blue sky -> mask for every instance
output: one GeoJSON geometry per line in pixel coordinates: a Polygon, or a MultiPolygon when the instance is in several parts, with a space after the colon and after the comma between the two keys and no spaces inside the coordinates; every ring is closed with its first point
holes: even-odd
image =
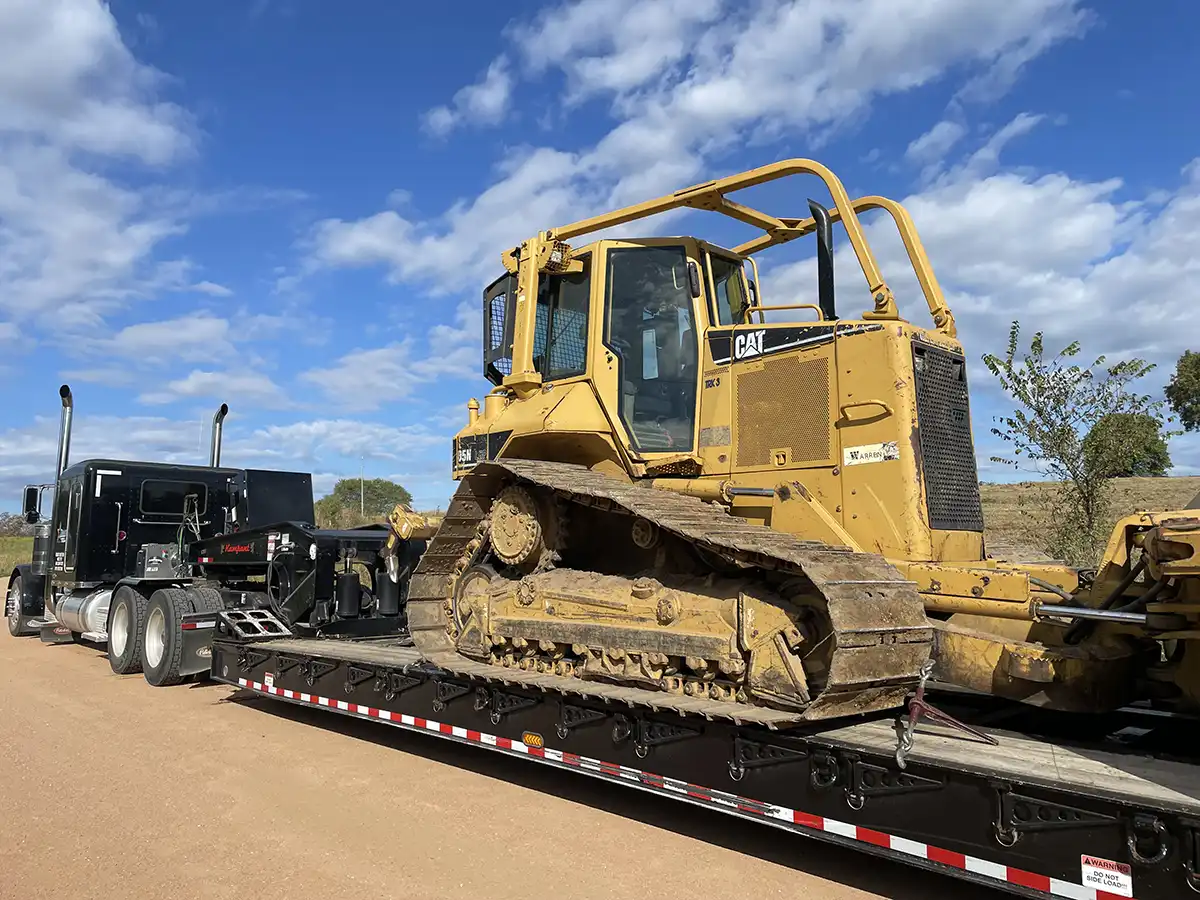
{"type": "MultiPolygon", "coordinates": [[[[478,365],[479,291],[499,270],[499,253],[539,229],[788,156],[824,160],[855,194],[882,193],[905,202],[920,229],[972,360],[974,418],[984,478],[1012,477],[988,463],[990,418],[1005,408],[977,361],[1002,346],[1010,319],[1046,331],[1055,346],[1079,337],[1088,353],[1146,357],[1161,365],[1147,387],[1157,391],[1183,349],[1200,349],[1195,293],[1200,266],[1200,114],[1190,40],[1200,26],[1200,7],[1185,0],[1142,5],[1061,0],[859,0],[731,3],[720,0],[581,0],[544,4],[336,4],[304,0],[151,3],[134,0],[10,0],[0,5],[0,335],[8,351],[0,359],[0,508],[14,508],[20,484],[46,479],[53,469],[58,383],[70,381],[78,409],[73,455],[203,461],[208,418],[228,401],[226,463],[312,471],[319,490],[359,470],[403,481],[423,508],[444,505],[450,493],[448,439],[465,419],[465,400],[487,392],[478,365]]],[[[811,247],[799,242],[762,258],[764,288],[778,302],[812,296],[811,247]]],[[[927,318],[894,236],[871,224],[867,230],[904,310],[918,323],[927,318]]],[[[735,224],[695,213],[645,224],[644,230],[688,232],[731,244],[746,234],[735,224]]],[[[774,212],[792,216],[819,187],[805,181],[746,197],[774,212]]],[[[1190,435],[1171,444],[1178,472],[1200,472],[1200,442],[1190,435]]],[[[843,307],[857,304],[851,261],[839,254],[843,307]]]]}

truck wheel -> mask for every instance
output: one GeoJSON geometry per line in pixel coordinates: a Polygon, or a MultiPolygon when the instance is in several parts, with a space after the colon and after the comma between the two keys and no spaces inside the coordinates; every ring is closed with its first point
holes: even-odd
{"type": "Polygon", "coordinates": [[[145,680],[153,686],[168,686],[180,683],[183,677],[179,673],[182,650],[182,615],[194,611],[186,590],[178,588],[157,589],[151,596],[147,608],[142,661],[145,680]]]}
{"type": "Polygon", "coordinates": [[[108,635],[108,657],[112,671],[120,675],[142,672],[143,662],[142,657],[146,619],[147,598],[131,586],[121,584],[113,594],[108,635]]]}
{"type": "Polygon", "coordinates": [[[6,599],[6,618],[10,635],[17,637],[34,634],[36,630],[25,626],[22,611],[23,589],[23,581],[22,576],[16,575],[11,579],[6,599]]]}
{"type": "Polygon", "coordinates": [[[216,612],[224,609],[225,605],[222,595],[216,588],[194,586],[187,589],[187,594],[194,612],[216,612]]]}

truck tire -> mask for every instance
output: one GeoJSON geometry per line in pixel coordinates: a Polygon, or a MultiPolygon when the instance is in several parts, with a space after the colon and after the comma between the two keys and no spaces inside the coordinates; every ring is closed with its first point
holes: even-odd
{"type": "Polygon", "coordinates": [[[108,634],[108,657],[112,671],[117,675],[133,674],[142,671],[143,664],[142,658],[148,599],[134,588],[128,585],[121,585],[114,592],[111,604],[108,634]]]}
{"type": "Polygon", "coordinates": [[[6,605],[5,610],[9,633],[15,637],[28,636],[36,633],[36,629],[32,629],[25,625],[22,611],[23,599],[23,580],[21,575],[15,574],[11,578],[6,596],[6,605]]]}
{"type": "Polygon", "coordinates": [[[148,683],[154,686],[168,686],[178,684],[184,679],[179,673],[182,651],[182,616],[194,611],[187,590],[179,588],[165,588],[154,591],[147,605],[142,661],[144,677],[148,683]]]}
{"type": "Polygon", "coordinates": [[[210,587],[192,586],[187,589],[187,594],[192,604],[193,612],[216,612],[224,609],[225,605],[222,595],[219,590],[210,587]]]}

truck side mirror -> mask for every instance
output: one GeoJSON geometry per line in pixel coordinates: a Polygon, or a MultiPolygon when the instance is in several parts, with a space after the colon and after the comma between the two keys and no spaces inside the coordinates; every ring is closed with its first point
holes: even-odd
{"type": "Polygon", "coordinates": [[[23,491],[23,512],[25,520],[28,524],[35,524],[40,520],[39,503],[39,489],[35,486],[26,486],[23,491]]]}

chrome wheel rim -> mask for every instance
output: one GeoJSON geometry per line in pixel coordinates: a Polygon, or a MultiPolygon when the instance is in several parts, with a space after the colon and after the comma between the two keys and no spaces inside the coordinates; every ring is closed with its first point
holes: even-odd
{"type": "Polygon", "coordinates": [[[151,612],[147,620],[145,638],[145,660],[152,667],[157,667],[161,662],[165,653],[166,622],[161,607],[155,607],[151,612]]]}
{"type": "Polygon", "coordinates": [[[7,599],[7,615],[13,630],[16,630],[20,624],[21,614],[20,610],[21,606],[21,583],[19,578],[13,581],[10,587],[7,599]]]}
{"type": "Polygon", "coordinates": [[[111,633],[109,638],[114,654],[118,657],[123,656],[128,645],[130,617],[129,607],[127,603],[119,603],[114,611],[111,633]]]}

